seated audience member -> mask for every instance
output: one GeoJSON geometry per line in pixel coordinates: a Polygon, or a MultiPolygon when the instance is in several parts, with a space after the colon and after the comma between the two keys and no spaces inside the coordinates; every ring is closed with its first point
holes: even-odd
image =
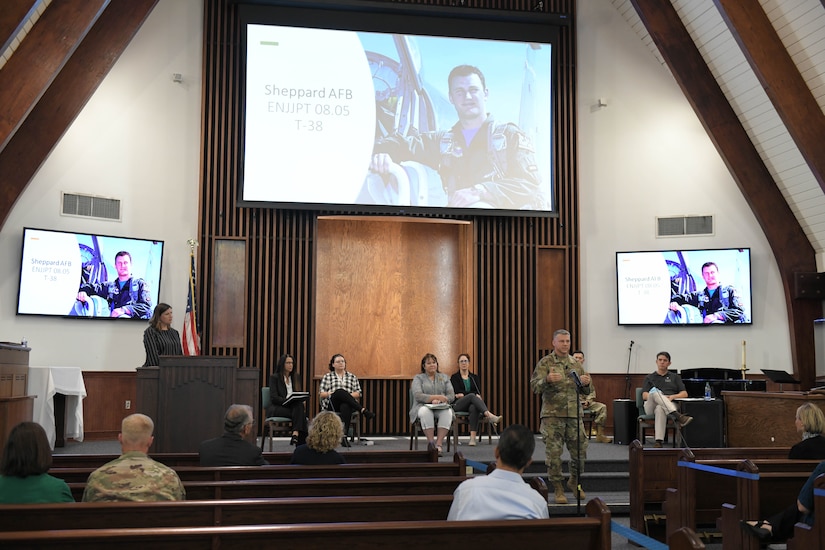
{"type": "Polygon", "coordinates": [[[91,473],[87,481],[82,500],[86,502],[117,501],[152,501],[185,500],[185,490],[176,472],[170,468],[149,458],[147,454],[153,440],[154,423],[148,416],[141,414],[132,414],[123,419],[121,431],[117,437],[121,444],[122,453],[120,457],[104,465],[91,473]]]}
{"type": "MultiPolygon", "coordinates": [[[[357,411],[368,420],[372,420],[376,417],[375,413],[369,410],[359,402],[363,394],[357,376],[347,370],[347,362],[342,354],[334,354],[331,358],[329,364],[329,372],[322,377],[320,385],[319,396],[322,400],[320,409],[334,411],[340,414],[344,425],[344,435],[348,435],[351,419],[353,413],[357,411]]],[[[341,443],[345,447],[350,447],[349,441],[343,437],[341,443]]]]}
{"type": "MultiPolygon", "coordinates": [[[[580,394],[579,398],[583,409],[589,409],[593,416],[593,422],[596,427],[597,432],[596,441],[602,443],[611,443],[612,439],[604,435],[604,426],[607,415],[607,407],[604,403],[596,402],[596,394],[595,385],[592,381],[591,376],[590,391],[589,395],[580,394]]],[[[577,350],[572,353],[573,358],[583,366],[585,362],[585,357],[583,351],[577,350]]]]}
{"type": "Polygon", "coordinates": [[[535,437],[531,430],[521,424],[515,424],[506,428],[502,433],[495,451],[496,469],[486,476],[477,476],[462,482],[454,492],[454,498],[447,519],[453,520],[545,519],[549,517],[547,500],[523,480],[522,473],[531,462],[535,446],[535,437]]]}
{"type": "Polygon", "coordinates": [[[12,428],[5,445],[0,466],[0,504],[24,504],[66,502],[75,502],[68,486],[65,482],[46,473],[52,465],[52,456],[48,440],[44,430],[39,424],[32,422],[22,422],[12,428]]]}
{"type": "Polygon", "coordinates": [[[475,447],[476,443],[480,417],[484,417],[490,424],[497,425],[502,418],[489,411],[480,394],[480,381],[477,375],[469,371],[470,363],[469,354],[463,353],[458,356],[458,365],[459,369],[450,379],[455,395],[455,401],[452,409],[457,412],[469,412],[470,439],[469,445],[475,447]]]}
{"type": "Polygon", "coordinates": [[[233,404],[226,411],[224,421],[224,434],[220,437],[202,442],[199,447],[200,466],[257,466],[269,464],[262,456],[261,449],[246,440],[254,426],[253,412],[251,406],[240,404],[233,404]]]}
{"type": "Polygon", "coordinates": [[[825,460],[816,467],[803,486],[798,496],[797,502],[765,520],[754,521],[741,520],[743,530],[765,542],[783,542],[794,536],[794,525],[799,521],[813,526],[814,514],[814,482],[819,475],[825,473],[825,460]]]}
{"type": "Polygon", "coordinates": [[[455,401],[455,393],[447,375],[439,372],[437,358],[432,354],[428,353],[421,359],[421,373],[415,376],[411,384],[412,402],[409,414],[411,423],[419,421],[423,432],[428,442],[436,446],[440,457],[443,453],[442,444],[449,431],[453,421],[453,410],[449,405],[455,401]]]}
{"type": "Polygon", "coordinates": [[[292,436],[289,444],[295,446],[305,443],[307,431],[307,418],[305,405],[303,401],[294,401],[285,406],[284,403],[294,391],[300,391],[299,380],[296,375],[294,358],[288,354],[283,354],[278,361],[274,372],[270,377],[270,402],[267,406],[266,413],[268,417],[276,416],[292,418],[292,436]]]}
{"type": "Polygon", "coordinates": [[[655,415],[654,429],[655,441],[655,447],[662,447],[666,428],[667,417],[671,417],[682,427],[687,426],[694,418],[679,413],[672,401],[679,398],[687,398],[688,394],[684,384],[679,375],[668,371],[672,359],[668,352],[662,351],[657,354],[657,371],[646,376],[643,385],[644,413],[655,415]]]}
{"type": "Polygon", "coordinates": [[[306,444],[297,446],[292,455],[291,464],[311,465],[342,464],[346,462],[343,456],[335,450],[343,436],[343,423],[336,413],[329,411],[321,411],[310,423],[306,444]]]}
{"type": "Polygon", "coordinates": [[[802,434],[802,441],[792,446],[789,455],[789,459],[800,459],[821,460],[825,459],[825,438],[822,434],[825,429],[825,415],[817,405],[808,401],[802,405],[797,409],[795,419],[796,430],[802,434]]]}

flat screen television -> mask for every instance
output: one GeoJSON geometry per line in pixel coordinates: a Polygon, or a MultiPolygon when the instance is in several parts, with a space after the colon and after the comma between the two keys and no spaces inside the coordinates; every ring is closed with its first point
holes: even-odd
{"type": "Polygon", "coordinates": [[[240,205],[343,211],[349,213],[432,213],[549,216],[556,215],[553,191],[553,76],[558,27],[565,18],[546,14],[370,2],[273,1],[263,5],[239,5],[243,57],[239,96],[243,101],[240,205]],[[463,66],[449,81],[452,69],[463,66]]]}
{"type": "Polygon", "coordinates": [[[163,253],[163,241],[29,228],[24,227],[17,310],[18,315],[37,315],[79,318],[106,318],[149,319],[158,301],[163,253]]]}
{"type": "Polygon", "coordinates": [[[616,252],[618,325],[736,325],[752,323],[752,295],[750,249],[745,248],[616,252]]]}

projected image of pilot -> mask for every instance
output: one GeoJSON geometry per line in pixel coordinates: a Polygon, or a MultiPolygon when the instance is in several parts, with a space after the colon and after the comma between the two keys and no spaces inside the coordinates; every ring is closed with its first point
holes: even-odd
{"type": "Polygon", "coordinates": [[[709,324],[730,323],[741,323],[746,321],[741,299],[734,286],[722,284],[719,269],[715,262],[709,261],[702,265],[701,273],[706,285],[704,290],[673,295],[669,306],[670,312],[668,316],[669,322],[680,322],[709,324]]]}
{"type": "Polygon", "coordinates": [[[115,255],[115,266],[118,276],[115,280],[96,283],[92,282],[82,282],[77,295],[77,304],[73,315],[86,316],[89,308],[100,307],[100,303],[103,299],[108,305],[108,316],[117,318],[121,317],[149,319],[152,312],[152,299],[149,286],[145,280],[132,276],[132,256],[128,251],[122,250],[115,255]]]}
{"type": "MultiPolygon", "coordinates": [[[[479,68],[471,65],[459,65],[452,69],[447,79],[450,101],[458,120],[450,129],[403,135],[397,132],[376,142],[370,170],[384,178],[392,176],[398,179],[411,176],[398,163],[414,161],[434,169],[440,178],[439,186],[428,185],[427,202],[423,205],[463,208],[486,208],[539,210],[547,208],[535,159],[535,149],[529,136],[514,123],[496,120],[486,107],[490,93],[484,74],[479,68]]],[[[385,191],[373,181],[365,187],[365,192],[380,193],[385,191]]],[[[425,184],[418,181],[419,188],[425,184]]]]}

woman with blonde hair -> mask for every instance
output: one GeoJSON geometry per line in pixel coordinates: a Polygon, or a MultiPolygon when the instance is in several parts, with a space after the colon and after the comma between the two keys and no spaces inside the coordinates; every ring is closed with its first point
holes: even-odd
{"type": "Polygon", "coordinates": [[[297,446],[293,453],[291,464],[313,465],[336,464],[342,464],[347,461],[335,450],[343,436],[343,423],[336,413],[332,411],[321,411],[310,423],[306,444],[297,446]]]}
{"type": "Polygon", "coordinates": [[[811,402],[807,402],[796,409],[795,424],[797,432],[801,433],[802,441],[794,445],[789,452],[789,459],[813,459],[821,460],[825,459],[825,437],[823,433],[825,429],[825,415],[817,405],[811,402]]]}

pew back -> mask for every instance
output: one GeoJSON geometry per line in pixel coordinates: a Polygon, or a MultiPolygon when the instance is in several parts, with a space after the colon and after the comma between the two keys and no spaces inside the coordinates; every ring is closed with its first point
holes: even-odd
{"type": "MultiPolygon", "coordinates": [[[[451,495],[459,484],[466,478],[461,476],[424,476],[420,477],[328,478],[306,479],[286,479],[219,481],[202,481],[184,482],[187,500],[233,499],[246,498],[280,498],[333,496],[412,495],[418,494],[451,495]]],[[[68,483],[76,500],[81,501],[85,483],[68,483]]]]}
{"type": "Polygon", "coordinates": [[[300,548],[342,547],[354,550],[381,547],[397,547],[400,543],[408,547],[461,547],[471,542],[475,550],[499,550],[517,540],[524,547],[543,547],[550,541],[556,546],[581,549],[608,550],[611,544],[610,512],[600,499],[592,499],[586,506],[586,517],[558,518],[543,520],[509,520],[478,522],[427,521],[311,524],[230,526],[226,527],[194,527],[131,529],[92,529],[0,532],[0,546],[20,548],[80,548],[89,549],[116,548],[123,550],[151,548],[155,550],[177,549],[183,547],[195,549],[246,549],[256,546],[277,547],[281,545],[300,548]]]}
{"type": "Polygon", "coordinates": [[[367,518],[376,521],[409,521],[442,520],[446,518],[452,503],[452,495],[396,495],[392,496],[288,498],[278,499],[250,499],[148,502],[66,503],[19,505],[0,505],[0,531],[14,531],[23,526],[29,531],[50,530],[94,529],[103,526],[110,528],[189,527],[245,525],[352,522],[363,521],[367,518]]]}
{"type": "MultiPolygon", "coordinates": [[[[630,528],[645,534],[645,516],[652,513],[663,514],[662,504],[665,502],[667,489],[674,486],[678,473],[677,463],[684,449],[676,448],[645,448],[638,440],[634,440],[629,446],[630,491],[630,528]]],[[[697,448],[691,449],[696,459],[741,459],[745,458],[760,459],[787,459],[790,447],[753,447],[751,448],[697,448]]]]}
{"type": "MultiPolygon", "coordinates": [[[[227,481],[251,479],[289,479],[335,477],[386,477],[401,476],[405,477],[466,475],[466,461],[461,454],[456,454],[453,462],[391,463],[340,464],[332,465],[281,465],[259,466],[206,467],[194,466],[175,466],[174,469],[182,481],[227,481]]],[[[69,483],[83,483],[96,468],[56,468],[52,467],[48,473],[69,483]]]]}
{"type": "MultiPolygon", "coordinates": [[[[435,447],[425,450],[342,450],[341,453],[349,463],[381,463],[400,462],[405,463],[428,462],[438,462],[438,456],[435,447]]],[[[57,468],[97,468],[118,457],[120,455],[102,454],[54,454],[52,467],[57,468]]],[[[173,468],[179,466],[200,466],[198,453],[150,453],[151,458],[173,468]]],[[[292,452],[270,452],[262,454],[271,465],[284,464],[289,464],[292,457],[292,452]]]]}
{"type": "Polygon", "coordinates": [[[770,459],[765,461],[753,460],[710,460],[680,461],[676,487],[667,490],[667,535],[684,526],[695,530],[699,526],[721,527],[726,547],[740,548],[741,529],[739,525],[739,519],[766,518],[788,504],[794,502],[799,490],[819,461],[770,459]],[[736,518],[730,515],[730,509],[736,510],[736,518]],[[733,546],[727,546],[733,540],[733,546]]]}

